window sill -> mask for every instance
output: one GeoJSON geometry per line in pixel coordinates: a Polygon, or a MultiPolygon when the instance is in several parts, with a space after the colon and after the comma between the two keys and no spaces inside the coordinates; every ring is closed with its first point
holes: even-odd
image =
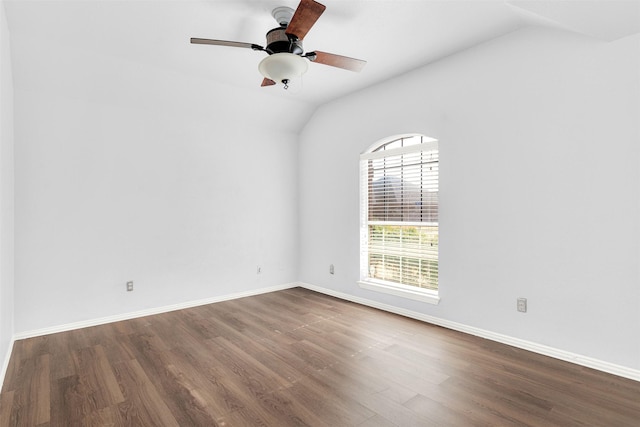
{"type": "Polygon", "coordinates": [[[358,284],[361,288],[411,299],[436,305],[439,303],[440,299],[436,292],[427,290],[422,290],[418,288],[414,289],[408,286],[391,284],[380,282],[368,281],[358,281],[358,284]]]}

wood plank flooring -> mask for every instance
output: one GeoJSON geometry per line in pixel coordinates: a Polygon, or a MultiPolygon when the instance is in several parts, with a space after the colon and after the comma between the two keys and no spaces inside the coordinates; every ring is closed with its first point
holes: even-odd
{"type": "Polygon", "coordinates": [[[23,340],[15,343],[0,399],[0,426],[455,426],[640,426],[640,382],[624,379],[515,348],[297,288],[126,321],[23,340]]]}

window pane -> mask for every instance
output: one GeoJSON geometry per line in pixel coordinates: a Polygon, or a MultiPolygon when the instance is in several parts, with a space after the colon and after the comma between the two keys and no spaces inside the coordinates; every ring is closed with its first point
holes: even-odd
{"type": "Polygon", "coordinates": [[[374,157],[363,161],[366,166],[366,183],[366,192],[368,211],[364,212],[368,221],[368,243],[367,248],[368,274],[370,278],[433,290],[438,290],[438,215],[439,159],[437,147],[432,139],[417,135],[391,141],[377,148],[377,152],[400,148],[383,157],[374,157]],[[426,140],[430,141],[424,150],[402,150],[402,148],[419,145],[426,140]]]}
{"type": "Polygon", "coordinates": [[[438,222],[438,156],[432,152],[418,152],[376,159],[368,161],[369,169],[368,192],[369,220],[385,221],[438,222]]]}
{"type": "Polygon", "coordinates": [[[438,226],[408,226],[386,225],[369,225],[369,273],[371,278],[389,281],[425,288],[437,290],[438,266],[438,226]]]}

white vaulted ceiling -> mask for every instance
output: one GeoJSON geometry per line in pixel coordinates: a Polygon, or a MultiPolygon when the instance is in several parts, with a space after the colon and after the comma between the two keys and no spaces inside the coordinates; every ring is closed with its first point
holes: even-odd
{"type": "Polygon", "coordinates": [[[632,1],[365,1],[323,0],[327,8],[305,39],[305,51],[320,50],[368,60],[368,64],[360,74],[313,63],[300,84],[286,92],[280,87],[260,87],[261,77],[256,67],[265,54],[245,49],[189,44],[189,37],[211,38],[265,44],[265,32],[277,26],[270,13],[277,6],[297,7],[297,0],[229,1],[212,0],[194,1],[116,1],[110,0],[50,1],[5,1],[11,37],[13,74],[17,90],[34,90],[96,102],[152,108],[164,103],[171,109],[182,109],[193,115],[213,115],[235,123],[278,124],[284,130],[297,132],[318,106],[331,100],[404,73],[483,42],[529,25],[548,25],[610,40],[637,32],[640,25],[640,2],[632,1]]]}

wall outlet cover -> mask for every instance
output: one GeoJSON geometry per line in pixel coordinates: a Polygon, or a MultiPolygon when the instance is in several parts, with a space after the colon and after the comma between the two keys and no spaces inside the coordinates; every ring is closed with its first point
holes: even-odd
{"type": "Polygon", "coordinates": [[[525,298],[518,298],[517,301],[517,310],[520,312],[527,312],[527,299],[525,298]]]}

